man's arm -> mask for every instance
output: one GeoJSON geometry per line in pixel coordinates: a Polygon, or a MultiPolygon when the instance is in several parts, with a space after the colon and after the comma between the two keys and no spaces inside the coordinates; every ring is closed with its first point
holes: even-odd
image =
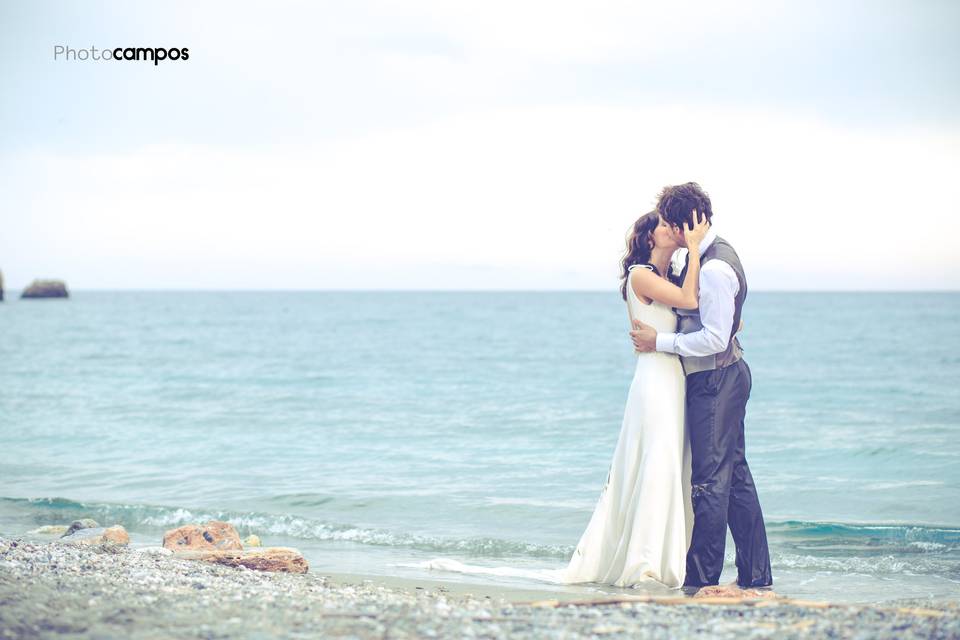
{"type": "Polygon", "coordinates": [[[700,277],[699,307],[702,330],[688,334],[672,333],[657,333],[651,328],[644,325],[631,332],[638,351],[660,351],[688,356],[706,356],[724,351],[729,344],[735,311],[735,298],[739,288],[739,282],[731,266],[720,260],[713,260],[704,265],[700,277]]]}

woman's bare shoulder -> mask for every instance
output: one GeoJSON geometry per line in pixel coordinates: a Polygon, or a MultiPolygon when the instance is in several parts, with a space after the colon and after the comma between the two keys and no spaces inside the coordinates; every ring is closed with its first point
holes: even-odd
{"type": "Polygon", "coordinates": [[[638,299],[645,305],[649,305],[652,301],[645,293],[654,282],[659,277],[656,272],[656,268],[651,265],[641,264],[637,264],[629,266],[628,282],[632,290],[638,299]]]}

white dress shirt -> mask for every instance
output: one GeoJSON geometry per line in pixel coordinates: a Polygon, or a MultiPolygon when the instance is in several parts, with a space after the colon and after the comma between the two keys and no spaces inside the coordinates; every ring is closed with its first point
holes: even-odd
{"type": "MultiPolygon", "coordinates": [[[[722,352],[727,348],[731,335],[735,311],[735,299],[739,289],[739,281],[732,267],[725,261],[718,259],[712,259],[702,266],[699,275],[699,311],[702,329],[692,333],[658,333],[656,339],[656,350],[686,356],[706,356],[722,352]]],[[[701,256],[717,237],[712,225],[699,246],[701,256]]]]}

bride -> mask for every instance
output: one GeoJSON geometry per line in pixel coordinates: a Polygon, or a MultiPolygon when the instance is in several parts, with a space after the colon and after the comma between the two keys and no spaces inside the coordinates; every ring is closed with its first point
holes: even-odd
{"type": "MultiPolygon", "coordinates": [[[[691,467],[689,441],[684,425],[685,379],[678,355],[653,352],[637,354],[636,368],[628,394],[622,426],[605,483],[588,524],[565,569],[543,570],[468,565],[449,559],[435,559],[422,564],[425,568],[530,578],[560,584],[593,583],[629,587],[650,581],[677,588],[683,586],[687,553],[693,526],[690,484],[691,467]]],[[[681,288],[667,280],[672,255],[678,249],[665,222],[653,211],[638,218],[627,238],[627,251],[623,258],[621,291],[631,320],[639,320],[661,332],[676,332],[677,320],[673,308],[697,308],[700,261],[699,245],[710,225],[704,218],[685,230],[690,260],[681,288]]]]}

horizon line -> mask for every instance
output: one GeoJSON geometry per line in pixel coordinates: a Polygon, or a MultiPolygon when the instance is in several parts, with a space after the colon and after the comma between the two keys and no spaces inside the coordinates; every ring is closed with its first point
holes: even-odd
{"type": "MultiPolygon", "coordinates": [[[[619,293],[619,289],[513,289],[483,288],[469,289],[435,288],[386,289],[366,288],[196,288],[105,288],[95,287],[74,288],[68,287],[67,292],[107,292],[156,293],[305,293],[619,293]]],[[[758,288],[750,289],[750,293],[852,293],[856,294],[867,293],[901,293],[918,294],[941,293],[960,293],[960,288],[952,289],[939,288],[923,289],[779,289],[758,288]]],[[[22,292],[24,288],[4,288],[3,293],[22,292]]]]}

